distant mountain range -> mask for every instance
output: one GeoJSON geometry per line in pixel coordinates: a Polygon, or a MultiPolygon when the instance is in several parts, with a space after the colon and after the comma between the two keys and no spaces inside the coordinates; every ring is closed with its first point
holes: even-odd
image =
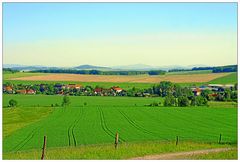
{"type": "Polygon", "coordinates": [[[27,66],[27,65],[11,64],[3,64],[3,68],[11,68],[12,70],[27,71],[41,70],[54,69],[63,69],[60,67],[52,67],[37,65],[27,66]]]}
{"type": "Polygon", "coordinates": [[[110,67],[98,66],[91,65],[85,64],[87,65],[82,65],[74,67],[52,67],[37,65],[28,66],[24,65],[14,64],[3,64],[3,68],[10,68],[14,70],[25,71],[41,70],[56,69],[63,69],[82,70],[100,70],[109,71],[114,70],[112,71],[121,70],[134,70],[138,71],[142,70],[164,70],[166,71],[172,69],[191,69],[194,67],[208,67],[205,65],[198,65],[182,66],[178,65],[168,66],[153,66],[142,64],[125,65],[121,66],[114,66],[110,67]]]}
{"type": "Polygon", "coordinates": [[[81,65],[76,67],[72,67],[75,69],[80,70],[111,70],[111,68],[110,67],[106,67],[98,66],[89,65],[85,64],[87,65],[81,65]]]}

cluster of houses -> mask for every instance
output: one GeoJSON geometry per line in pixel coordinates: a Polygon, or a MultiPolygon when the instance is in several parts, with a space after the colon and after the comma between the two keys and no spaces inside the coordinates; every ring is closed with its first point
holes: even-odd
{"type": "MultiPolygon", "coordinates": [[[[53,86],[55,90],[55,93],[60,95],[64,95],[68,93],[68,91],[72,90],[86,92],[87,94],[88,90],[81,85],[79,84],[66,84],[68,85],[60,84],[56,84],[53,86]]],[[[3,85],[3,91],[4,93],[13,94],[35,94],[38,92],[33,87],[33,85],[23,87],[19,89],[15,88],[11,85],[3,85]]],[[[108,89],[101,88],[97,88],[90,90],[96,95],[106,96],[110,93],[114,95],[116,95],[124,91],[122,88],[115,86],[108,89]]],[[[36,84],[38,85],[34,85],[35,87],[38,86],[40,92],[48,91],[47,88],[48,85],[46,84],[36,84]]]]}
{"type": "Polygon", "coordinates": [[[36,90],[32,89],[28,89],[14,90],[13,86],[7,85],[8,86],[4,85],[3,86],[3,92],[5,93],[14,94],[12,93],[23,94],[36,94],[36,90]]]}
{"type": "MultiPolygon", "coordinates": [[[[226,89],[230,89],[233,90],[234,86],[233,84],[224,84],[226,85],[220,84],[207,84],[209,85],[205,85],[198,87],[191,87],[191,89],[195,96],[198,96],[202,94],[200,93],[204,90],[211,90],[212,92],[222,92],[226,89]]],[[[218,95],[214,93],[211,95],[213,96],[218,95]]]]}
{"type": "MultiPolygon", "coordinates": [[[[121,96],[125,96],[127,92],[121,88],[116,86],[114,86],[110,88],[101,88],[99,87],[93,88],[89,86],[83,87],[82,85],[78,84],[69,84],[63,85],[65,84],[56,83],[58,84],[50,85],[52,86],[52,90],[50,90],[49,85],[47,84],[41,84],[25,86],[16,85],[18,86],[8,85],[3,84],[3,91],[4,93],[13,94],[30,94],[43,93],[47,92],[48,95],[50,91],[52,92],[49,94],[67,95],[67,94],[71,95],[75,95],[77,93],[82,93],[79,95],[88,95],[109,96],[115,96],[119,95],[121,96]]],[[[209,85],[205,85],[198,87],[190,87],[190,88],[195,96],[197,96],[201,95],[201,92],[205,90],[210,90],[214,93],[210,94],[215,98],[219,92],[224,92],[224,90],[228,88],[228,89],[233,90],[234,86],[235,85],[229,84],[224,85],[222,84],[207,84],[209,85]]],[[[144,97],[148,97],[152,95],[152,94],[145,92],[144,93],[140,92],[136,92],[135,96],[144,97]]]]}

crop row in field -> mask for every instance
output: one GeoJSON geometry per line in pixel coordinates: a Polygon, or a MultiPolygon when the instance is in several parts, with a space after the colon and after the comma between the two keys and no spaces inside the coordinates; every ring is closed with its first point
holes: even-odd
{"type": "MultiPolygon", "coordinates": [[[[70,97],[71,102],[71,106],[64,108],[52,108],[54,111],[48,116],[41,120],[17,130],[10,135],[4,138],[3,143],[3,151],[6,152],[42,148],[42,137],[47,134],[48,142],[48,147],[78,146],[81,145],[105,143],[113,143],[115,133],[119,131],[120,137],[120,143],[136,141],[160,141],[170,141],[175,140],[176,136],[179,136],[181,140],[203,141],[210,142],[217,142],[221,132],[222,136],[222,141],[236,143],[237,139],[237,108],[225,108],[195,107],[184,108],[162,107],[147,107],[143,105],[162,99],[158,98],[140,98],[118,97],[70,97]],[[86,106],[82,106],[84,102],[88,102],[86,106]]],[[[49,106],[52,102],[57,103],[61,102],[62,96],[38,96],[16,95],[4,95],[4,106],[9,99],[13,98],[19,101],[22,109],[31,106],[34,112],[34,105],[45,106],[49,106]]]]}

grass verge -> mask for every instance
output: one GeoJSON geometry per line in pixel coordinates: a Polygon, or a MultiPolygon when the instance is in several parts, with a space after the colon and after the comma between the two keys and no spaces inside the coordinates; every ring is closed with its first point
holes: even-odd
{"type": "MultiPolygon", "coordinates": [[[[176,146],[175,142],[152,142],[130,143],[125,143],[119,144],[119,147],[115,150],[113,144],[95,145],[90,145],[75,147],[54,148],[50,148],[46,150],[46,159],[99,159],[97,160],[104,159],[129,159],[135,157],[165,153],[185,151],[199,150],[204,149],[219,148],[232,147],[236,147],[236,145],[223,144],[209,143],[202,143],[190,142],[184,141],[186,142],[181,142],[176,146]]],[[[41,148],[35,150],[15,152],[3,153],[3,159],[40,159],[41,155],[41,148]]],[[[223,154],[217,157],[224,159],[230,156],[223,154]]],[[[235,157],[235,155],[231,155],[231,157],[235,157]]],[[[212,156],[213,158],[216,157],[216,156],[212,156]]]]}

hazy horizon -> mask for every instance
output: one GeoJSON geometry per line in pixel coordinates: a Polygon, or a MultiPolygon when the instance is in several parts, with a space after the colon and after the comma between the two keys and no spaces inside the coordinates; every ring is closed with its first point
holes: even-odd
{"type": "Polygon", "coordinates": [[[3,64],[39,65],[48,66],[69,67],[82,65],[86,64],[98,66],[120,66],[138,64],[143,64],[153,66],[170,66],[175,65],[186,66],[199,64],[213,66],[230,65],[237,64],[237,3],[5,3],[3,5],[3,64]]]}

